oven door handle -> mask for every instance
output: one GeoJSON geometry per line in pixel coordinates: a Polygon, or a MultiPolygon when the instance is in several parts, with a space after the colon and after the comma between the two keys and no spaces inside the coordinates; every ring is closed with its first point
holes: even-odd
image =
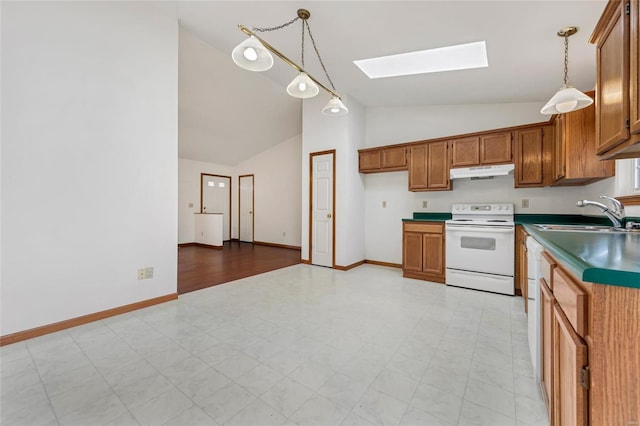
{"type": "Polygon", "coordinates": [[[448,232],[467,232],[490,233],[514,233],[514,228],[502,228],[490,226],[488,227],[484,227],[460,226],[453,226],[449,225],[444,229],[448,232]]]}

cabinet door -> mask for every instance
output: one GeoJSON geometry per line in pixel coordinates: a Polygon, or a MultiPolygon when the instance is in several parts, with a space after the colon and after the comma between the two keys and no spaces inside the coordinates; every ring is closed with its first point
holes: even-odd
{"type": "Polygon", "coordinates": [[[640,134],[640,1],[634,0],[630,2],[630,93],[631,102],[630,109],[630,131],[634,134],[640,134]]]}
{"type": "Polygon", "coordinates": [[[516,226],[515,251],[516,262],[515,267],[516,274],[515,279],[515,283],[516,293],[519,289],[523,298],[525,313],[528,313],[528,266],[526,241],[528,234],[521,225],[516,226]]]}
{"type": "Polygon", "coordinates": [[[597,153],[601,154],[630,138],[626,122],[629,117],[629,24],[625,10],[627,2],[620,1],[597,46],[597,62],[596,103],[596,139],[597,153]]]}
{"type": "Polygon", "coordinates": [[[382,169],[402,169],[406,168],[407,163],[406,154],[406,147],[398,147],[386,148],[382,149],[382,169]]]}
{"type": "Polygon", "coordinates": [[[422,238],[423,248],[423,272],[435,275],[444,275],[444,253],[443,234],[434,234],[430,233],[428,234],[423,234],[422,238]]]}
{"type": "Polygon", "coordinates": [[[553,359],[553,345],[554,341],[553,336],[553,311],[554,299],[545,279],[540,279],[539,285],[540,289],[540,325],[542,334],[541,339],[541,385],[543,397],[547,408],[550,420],[554,409],[553,401],[553,376],[554,372],[553,359]]]}
{"type": "Polygon", "coordinates": [[[409,153],[410,156],[409,161],[409,190],[424,190],[428,188],[427,163],[427,155],[428,157],[427,145],[411,146],[409,153]]]}
{"type": "Polygon", "coordinates": [[[359,153],[359,171],[362,172],[372,171],[376,171],[380,170],[382,164],[381,161],[381,150],[373,150],[371,151],[365,151],[359,153]]]}
{"type": "MultiPolygon", "coordinates": [[[[613,160],[601,160],[597,157],[594,140],[595,130],[595,118],[596,116],[595,105],[593,105],[583,109],[565,114],[563,118],[563,125],[564,129],[563,134],[564,140],[563,144],[564,148],[563,156],[564,168],[564,178],[568,180],[585,180],[609,177],[614,175],[615,163],[613,160]]],[[[586,94],[592,96],[592,92],[586,94]]]]}
{"type": "Polygon", "coordinates": [[[553,153],[553,180],[556,181],[564,177],[566,168],[565,165],[565,138],[564,134],[565,124],[565,115],[557,115],[555,122],[555,132],[553,153]]]}
{"type": "Polygon", "coordinates": [[[580,382],[582,370],[587,366],[587,346],[576,333],[560,307],[557,303],[554,307],[554,420],[554,426],[586,426],[588,417],[587,402],[587,390],[580,382]]]}
{"type": "Polygon", "coordinates": [[[428,158],[427,161],[427,183],[429,189],[438,190],[446,190],[451,189],[448,162],[448,146],[447,142],[434,142],[428,144],[427,151],[428,158]]]}
{"type": "Polygon", "coordinates": [[[403,270],[418,272],[423,272],[423,233],[415,232],[404,232],[403,237],[403,270]]]}
{"type": "Polygon", "coordinates": [[[511,133],[509,132],[504,133],[485,135],[480,137],[480,164],[491,164],[510,163],[512,160],[512,152],[511,133]]]}
{"type": "Polygon", "coordinates": [[[450,142],[451,146],[451,167],[466,167],[478,165],[480,161],[480,145],[478,137],[471,137],[469,138],[457,139],[450,142]]]}
{"type": "Polygon", "coordinates": [[[543,128],[536,128],[534,129],[523,130],[515,132],[515,187],[540,187],[544,186],[543,164],[544,159],[543,128]]]}

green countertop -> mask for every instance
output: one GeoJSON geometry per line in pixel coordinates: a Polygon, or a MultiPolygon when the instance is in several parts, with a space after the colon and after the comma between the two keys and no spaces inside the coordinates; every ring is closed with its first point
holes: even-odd
{"type": "MultiPolygon", "coordinates": [[[[636,288],[640,288],[640,233],[607,233],[587,232],[547,231],[536,228],[532,224],[580,224],[611,225],[606,217],[594,216],[550,214],[515,214],[515,223],[521,225],[570,271],[578,278],[587,282],[636,288]]],[[[403,221],[426,221],[443,222],[451,218],[451,213],[437,213],[415,212],[412,219],[403,219],[403,221]]],[[[627,218],[632,221],[640,223],[640,218],[627,218]]]]}
{"type": "Polygon", "coordinates": [[[611,233],[587,232],[546,231],[529,224],[523,224],[524,228],[568,269],[578,278],[586,282],[640,288],[640,233],[611,233]]]}

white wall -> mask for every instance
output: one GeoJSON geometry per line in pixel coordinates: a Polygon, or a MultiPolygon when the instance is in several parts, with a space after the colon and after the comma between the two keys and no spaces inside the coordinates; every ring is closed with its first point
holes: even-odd
{"type": "Polygon", "coordinates": [[[139,3],[101,2],[2,2],[2,242],[1,335],[11,333],[176,292],[177,194],[177,23],[164,17],[156,8],[139,3]],[[154,279],[137,281],[137,268],[154,266],[154,279]]]}
{"type": "MultiPolygon", "coordinates": [[[[302,186],[301,174],[303,169],[300,161],[302,145],[300,134],[241,163],[235,168],[237,175],[254,174],[254,240],[259,241],[300,247],[301,242],[301,218],[300,213],[302,186]]],[[[237,209],[235,215],[237,221],[237,209]]]]}
{"type": "MultiPolygon", "coordinates": [[[[364,214],[364,187],[358,171],[357,149],[364,145],[364,109],[353,99],[345,98],[344,101],[350,110],[347,116],[333,117],[322,115],[321,110],[328,100],[327,96],[322,94],[314,98],[303,101],[303,113],[302,182],[309,182],[309,159],[311,153],[335,149],[336,191],[335,206],[336,210],[335,221],[336,228],[335,255],[336,266],[346,266],[364,260],[365,251],[363,222],[364,214]]],[[[309,260],[309,185],[302,185],[302,210],[301,214],[302,238],[302,258],[309,260]]]]}
{"type": "Polygon", "coordinates": [[[366,136],[365,147],[371,147],[422,140],[514,126],[548,121],[549,117],[539,114],[542,103],[506,103],[504,104],[448,105],[410,107],[389,107],[369,108],[366,112],[366,136]]]}
{"type": "Polygon", "coordinates": [[[179,158],[179,193],[178,197],[179,235],[178,239],[180,243],[194,242],[194,221],[193,214],[200,212],[200,174],[204,173],[231,176],[231,238],[238,238],[238,175],[254,174],[255,219],[254,228],[254,239],[258,241],[295,246],[300,246],[301,168],[300,160],[301,146],[301,134],[275,146],[235,166],[210,163],[179,158]]]}

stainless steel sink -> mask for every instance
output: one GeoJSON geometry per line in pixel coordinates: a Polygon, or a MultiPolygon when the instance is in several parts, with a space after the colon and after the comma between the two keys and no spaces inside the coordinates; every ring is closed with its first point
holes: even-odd
{"type": "Polygon", "coordinates": [[[577,225],[555,224],[535,224],[534,226],[540,230],[551,231],[558,231],[581,232],[628,232],[624,229],[621,229],[608,226],[588,225],[577,225]]]}

